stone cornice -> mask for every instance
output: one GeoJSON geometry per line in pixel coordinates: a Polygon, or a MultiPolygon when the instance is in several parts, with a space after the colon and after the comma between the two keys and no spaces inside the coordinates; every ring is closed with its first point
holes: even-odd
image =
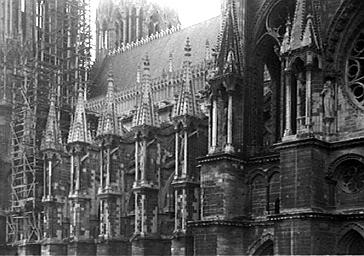
{"type": "Polygon", "coordinates": [[[253,157],[248,159],[248,164],[262,164],[266,163],[279,162],[280,158],[279,152],[274,154],[264,155],[263,156],[253,157]]]}
{"type": "Polygon", "coordinates": [[[278,143],[274,145],[276,150],[288,149],[294,147],[300,147],[313,146],[320,147],[326,149],[341,149],[349,147],[357,146],[361,146],[364,145],[364,137],[360,137],[362,138],[357,138],[340,141],[331,142],[327,142],[314,138],[301,139],[292,141],[282,142],[278,143]]]}
{"type": "Polygon", "coordinates": [[[195,228],[212,226],[229,227],[233,226],[234,227],[244,227],[261,226],[272,225],[274,222],[281,221],[297,219],[304,220],[309,220],[318,219],[332,221],[337,221],[360,220],[364,220],[364,213],[344,214],[321,213],[319,212],[306,212],[302,213],[290,213],[273,215],[267,216],[263,219],[255,220],[220,220],[198,221],[192,221],[188,222],[188,228],[195,228]]]}
{"type": "Polygon", "coordinates": [[[197,158],[198,164],[207,163],[219,161],[231,161],[240,164],[244,164],[247,162],[244,160],[237,155],[226,153],[215,153],[217,154],[213,154],[197,158]]]}
{"type": "Polygon", "coordinates": [[[286,149],[294,147],[298,147],[315,146],[327,149],[329,148],[329,143],[327,142],[325,142],[315,138],[306,138],[308,139],[303,139],[288,141],[278,143],[274,145],[275,149],[279,150],[286,149]]]}

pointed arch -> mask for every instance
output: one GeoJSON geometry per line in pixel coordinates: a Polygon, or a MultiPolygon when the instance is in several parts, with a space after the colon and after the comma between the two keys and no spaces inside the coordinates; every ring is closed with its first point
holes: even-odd
{"type": "Polygon", "coordinates": [[[358,224],[354,223],[347,225],[340,233],[340,237],[337,244],[336,249],[336,254],[345,255],[364,255],[364,230],[362,226],[358,224]]]}
{"type": "Polygon", "coordinates": [[[265,174],[257,173],[253,178],[251,184],[251,213],[253,217],[263,216],[264,215],[266,211],[267,201],[267,182],[265,174]]]}
{"type": "Polygon", "coordinates": [[[135,195],[133,191],[131,190],[127,195],[126,201],[127,211],[127,215],[132,214],[136,213],[135,212],[135,195]]]}
{"type": "Polygon", "coordinates": [[[281,183],[281,177],[280,172],[278,167],[274,167],[269,170],[267,174],[268,178],[268,182],[267,201],[267,210],[269,214],[279,214],[280,210],[280,205],[281,197],[280,199],[281,183]]]}
{"type": "Polygon", "coordinates": [[[255,179],[257,175],[261,175],[261,176],[265,177],[265,173],[263,169],[259,168],[252,170],[248,176],[248,183],[251,184],[252,184],[253,180],[255,179]]]}
{"type": "Polygon", "coordinates": [[[264,235],[263,236],[254,242],[252,244],[249,248],[247,254],[248,255],[274,255],[274,248],[273,235],[269,233],[264,235]]]}
{"type": "Polygon", "coordinates": [[[263,123],[258,127],[254,127],[253,130],[260,135],[256,136],[259,144],[263,144],[263,147],[268,148],[273,144],[280,140],[281,134],[281,121],[280,106],[282,105],[281,98],[281,63],[277,53],[280,44],[278,39],[270,33],[266,32],[257,40],[254,51],[254,59],[252,59],[256,72],[254,79],[256,84],[255,88],[257,96],[256,99],[256,103],[251,103],[255,105],[263,107],[256,107],[253,111],[258,112],[251,115],[254,117],[264,121],[256,123],[263,123]]]}
{"type": "Polygon", "coordinates": [[[170,212],[174,210],[174,197],[173,188],[172,184],[175,172],[173,171],[166,182],[166,185],[160,190],[159,203],[161,210],[162,208],[164,212],[170,212]]]}

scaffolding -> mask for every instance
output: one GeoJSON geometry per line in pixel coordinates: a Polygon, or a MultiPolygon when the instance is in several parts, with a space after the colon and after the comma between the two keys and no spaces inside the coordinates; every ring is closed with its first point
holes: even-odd
{"type": "Polygon", "coordinates": [[[10,208],[7,217],[7,243],[12,245],[28,243],[36,243],[41,241],[42,237],[43,214],[44,210],[41,202],[43,187],[43,163],[40,148],[41,140],[45,126],[49,105],[49,90],[57,90],[57,103],[62,135],[63,139],[67,137],[70,116],[75,104],[76,93],[79,87],[86,87],[91,59],[90,54],[91,41],[90,24],[90,9],[89,0],[40,0],[24,2],[25,6],[18,5],[19,1],[13,0],[6,0],[14,10],[10,11],[13,15],[20,14],[18,18],[9,19],[18,22],[15,28],[2,45],[2,73],[4,97],[9,101],[9,95],[11,95],[12,112],[11,129],[12,138],[11,149],[12,166],[10,208]],[[32,21],[26,25],[24,20],[32,21]],[[24,32],[31,29],[31,33],[24,32]]]}

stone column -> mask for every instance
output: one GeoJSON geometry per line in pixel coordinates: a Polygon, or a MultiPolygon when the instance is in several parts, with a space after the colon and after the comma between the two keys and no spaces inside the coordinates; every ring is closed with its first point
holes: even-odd
{"type": "Polygon", "coordinates": [[[215,96],[213,96],[212,101],[212,119],[211,142],[211,147],[209,151],[209,153],[214,153],[217,147],[217,134],[218,136],[217,127],[218,116],[217,107],[217,100],[215,96]]]}
{"type": "Polygon", "coordinates": [[[128,42],[127,39],[127,20],[125,16],[123,19],[123,41],[124,45],[128,42]]]}
{"type": "Polygon", "coordinates": [[[292,134],[291,119],[291,77],[291,69],[290,71],[287,67],[285,71],[286,95],[286,99],[285,114],[286,112],[285,121],[286,121],[285,128],[284,136],[288,136],[292,134]]]}
{"type": "Polygon", "coordinates": [[[187,176],[188,162],[188,131],[186,127],[184,130],[184,153],[183,151],[184,155],[183,158],[184,158],[183,162],[182,177],[186,177],[187,176]]]}
{"type": "Polygon", "coordinates": [[[104,169],[103,167],[104,163],[103,165],[104,160],[103,157],[104,153],[102,148],[100,151],[100,188],[102,191],[103,187],[103,178],[104,174],[103,169],[104,169]]]}
{"type": "Polygon", "coordinates": [[[137,41],[140,37],[140,8],[137,8],[136,13],[136,37],[135,41],[137,41]]]}
{"type": "Polygon", "coordinates": [[[146,183],[146,176],[145,178],[146,173],[144,172],[146,172],[147,156],[147,141],[145,140],[143,140],[142,145],[142,157],[141,180],[142,183],[146,183]]]}
{"type": "Polygon", "coordinates": [[[313,60],[312,57],[312,53],[307,53],[306,68],[306,123],[307,127],[310,131],[311,127],[312,117],[312,108],[311,104],[312,100],[312,64],[313,60]]]}
{"type": "Polygon", "coordinates": [[[133,25],[132,27],[133,22],[132,17],[132,10],[129,10],[129,23],[128,30],[129,34],[128,38],[129,36],[128,40],[131,44],[132,41],[132,33],[133,25]]]}
{"type": "Polygon", "coordinates": [[[52,191],[52,159],[48,159],[48,197],[51,198],[52,194],[51,195],[52,191]]]}
{"type": "Polygon", "coordinates": [[[228,91],[228,108],[227,127],[227,143],[225,148],[225,152],[230,153],[234,152],[233,143],[233,93],[232,91],[228,91]]]}
{"type": "Polygon", "coordinates": [[[175,178],[178,178],[179,174],[179,132],[178,128],[176,128],[175,139],[175,178]]]}
{"type": "Polygon", "coordinates": [[[106,171],[106,189],[109,189],[110,187],[110,159],[111,161],[110,154],[110,149],[108,146],[107,150],[107,154],[106,158],[107,156],[106,171]]]}
{"type": "Polygon", "coordinates": [[[74,192],[74,168],[75,170],[74,165],[74,157],[72,154],[71,159],[71,179],[70,190],[70,194],[73,194],[74,192]]]}
{"type": "Polygon", "coordinates": [[[135,182],[137,183],[139,179],[139,142],[137,137],[137,141],[135,143],[135,182]]]}

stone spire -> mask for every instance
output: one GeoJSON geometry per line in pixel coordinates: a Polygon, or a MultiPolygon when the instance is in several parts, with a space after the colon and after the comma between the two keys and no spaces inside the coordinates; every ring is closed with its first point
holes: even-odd
{"type": "Polygon", "coordinates": [[[70,128],[68,140],[68,143],[77,143],[75,142],[91,143],[91,136],[87,128],[87,124],[85,106],[84,93],[82,89],[80,88],[78,92],[78,98],[74,115],[70,128]]]}
{"type": "Polygon", "coordinates": [[[290,44],[291,50],[297,49],[301,47],[301,40],[302,38],[305,25],[304,23],[305,19],[306,5],[306,0],[297,0],[296,5],[293,23],[292,26],[291,37],[290,44]]]}
{"type": "Polygon", "coordinates": [[[149,58],[147,55],[144,60],[143,67],[143,89],[141,93],[141,100],[137,107],[137,110],[134,116],[133,121],[133,127],[142,126],[152,126],[156,127],[159,126],[159,119],[154,107],[154,103],[152,95],[151,83],[150,66],[149,58]]]}
{"type": "Polygon", "coordinates": [[[210,61],[212,56],[211,52],[210,43],[208,39],[207,39],[205,43],[205,61],[210,61]]]}
{"type": "Polygon", "coordinates": [[[240,38],[238,28],[238,20],[236,14],[235,0],[228,0],[226,4],[224,20],[223,21],[222,31],[220,35],[220,39],[217,46],[218,55],[217,58],[217,75],[223,75],[231,73],[241,74],[241,69],[242,53],[240,45],[240,38]]]}
{"type": "Polygon", "coordinates": [[[183,116],[195,116],[199,113],[196,100],[192,81],[191,64],[191,49],[190,40],[191,39],[187,38],[186,43],[184,50],[185,50],[185,55],[184,53],[185,58],[183,64],[183,81],[179,96],[176,104],[174,110],[174,114],[173,112],[174,117],[183,116]]]}
{"type": "Polygon", "coordinates": [[[313,15],[309,14],[307,16],[307,20],[305,30],[303,36],[302,43],[302,47],[308,47],[313,46],[319,49],[321,48],[320,45],[319,41],[316,35],[315,28],[313,20],[313,15]]]}
{"type": "Polygon", "coordinates": [[[99,123],[97,134],[97,136],[110,135],[120,135],[120,131],[118,121],[115,110],[114,84],[113,74],[111,69],[109,73],[108,82],[107,93],[105,99],[105,108],[100,118],[99,123]]]}
{"type": "Polygon", "coordinates": [[[314,47],[317,49],[321,49],[319,40],[317,36],[317,27],[315,23],[317,20],[317,15],[312,0],[297,0],[295,9],[294,18],[292,24],[292,28],[290,22],[287,26],[286,31],[282,45],[281,52],[282,53],[288,52],[289,50],[292,51],[302,48],[309,47],[314,47]],[[286,38],[288,34],[288,30],[291,30],[289,34],[289,47],[287,47],[287,42],[286,38]]]}
{"type": "Polygon", "coordinates": [[[57,116],[55,104],[56,98],[54,90],[51,90],[50,106],[48,114],[47,120],[44,137],[42,139],[41,146],[41,150],[48,150],[61,151],[62,149],[61,137],[60,132],[57,116]]]}

